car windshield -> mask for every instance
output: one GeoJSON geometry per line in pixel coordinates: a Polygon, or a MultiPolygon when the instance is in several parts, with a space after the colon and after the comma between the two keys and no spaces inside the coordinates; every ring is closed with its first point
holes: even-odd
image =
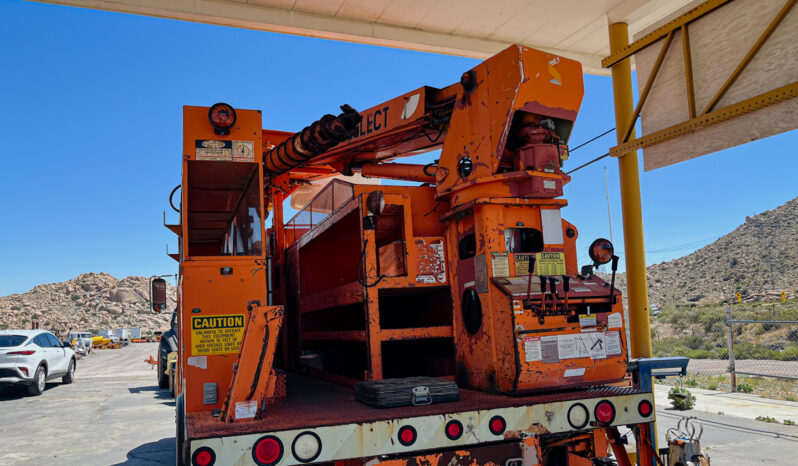
{"type": "Polygon", "coordinates": [[[28,337],[21,335],[0,335],[0,347],[12,347],[21,345],[28,337]]]}

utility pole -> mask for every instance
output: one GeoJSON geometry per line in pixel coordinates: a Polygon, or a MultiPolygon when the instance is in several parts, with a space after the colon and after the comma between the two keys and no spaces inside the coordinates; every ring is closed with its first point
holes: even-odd
{"type": "Polygon", "coordinates": [[[737,392],[736,374],[734,350],[734,337],[732,319],[731,307],[727,305],[726,312],[726,320],[728,328],[728,356],[729,364],[728,371],[730,374],[731,392],[737,392]]]}

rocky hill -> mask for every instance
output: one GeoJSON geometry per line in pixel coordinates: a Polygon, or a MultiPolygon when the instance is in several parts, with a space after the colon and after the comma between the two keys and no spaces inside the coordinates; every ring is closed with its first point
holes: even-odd
{"type": "MultiPolygon", "coordinates": [[[[733,299],[737,290],[741,293],[744,301],[765,301],[779,298],[780,292],[785,291],[790,298],[798,295],[798,197],[776,208],[745,219],[744,223],[730,233],[710,244],[690,254],[675,260],[648,266],[649,303],[661,306],[699,304],[714,304],[733,299]]],[[[618,287],[625,292],[626,282],[624,274],[620,274],[617,281],[618,287]]]]}
{"type": "MultiPolygon", "coordinates": [[[[144,334],[168,329],[171,311],[159,315],[151,313],[148,306],[148,277],[128,277],[120,280],[106,273],[86,273],[64,282],[38,285],[26,293],[0,297],[0,328],[31,328],[32,321],[39,321],[39,328],[52,330],[59,334],[71,329],[77,331],[120,328],[141,327],[144,334]]],[[[173,309],[176,303],[176,289],[168,284],[169,310],[173,309]]]]}

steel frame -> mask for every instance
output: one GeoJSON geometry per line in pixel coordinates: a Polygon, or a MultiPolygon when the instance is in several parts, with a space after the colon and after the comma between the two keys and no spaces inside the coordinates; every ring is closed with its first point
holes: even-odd
{"type": "Polygon", "coordinates": [[[798,96],[798,81],[716,110],[715,107],[776,29],[798,0],[788,0],[721,86],[701,113],[697,114],[689,37],[689,24],[732,0],[709,0],[650,33],[616,53],[602,60],[602,66],[609,67],[629,58],[634,54],[646,48],[664,37],[665,41],[660,51],[636,106],[631,120],[625,130],[619,144],[609,150],[612,157],[620,157],[631,151],[651,146],[689,133],[701,128],[713,125],[798,96]],[[686,89],[690,119],[686,121],[638,138],[633,138],[630,142],[636,123],[671,44],[676,29],[681,30],[686,89]]]}

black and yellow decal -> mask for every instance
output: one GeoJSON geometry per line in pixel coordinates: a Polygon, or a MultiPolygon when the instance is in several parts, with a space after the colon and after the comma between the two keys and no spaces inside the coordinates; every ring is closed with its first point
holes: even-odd
{"type": "Polygon", "coordinates": [[[208,355],[234,353],[238,352],[242,338],[245,322],[245,314],[194,316],[191,319],[191,346],[193,355],[208,355]]]}

